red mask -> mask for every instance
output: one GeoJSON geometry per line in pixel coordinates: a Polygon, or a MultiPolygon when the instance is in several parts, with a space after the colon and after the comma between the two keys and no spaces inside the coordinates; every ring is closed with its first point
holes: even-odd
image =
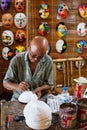
{"type": "Polygon", "coordinates": [[[17,30],[15,36],[16,41],[18,42],[22,42],[26,39],[26,35],[25,31],[20,29],[21,30],[17,30]]]}
{"type": "Polygon", "coordinates": [[[14,0],[14,6],[16,11],[19,12],[23,12],[24,11],[25,1],[23,0],[14,0]]]}

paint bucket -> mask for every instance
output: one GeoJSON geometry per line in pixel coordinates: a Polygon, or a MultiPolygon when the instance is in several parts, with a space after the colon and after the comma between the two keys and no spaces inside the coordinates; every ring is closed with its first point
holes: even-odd
{"type": "Polygon", "coordinates": [[[78,112],[77,116],[78,120],[82,122],[83,122],[87,121],[87,98],[80,98],[81,99],[78,99],[77,103],[78,107],[78,111],[77,114],[78,112]]]}
{"type": "Polygon", "coordinates": [[[61,126],[62,128],[67,129],[74,128],[76,126],[77,120],[77,106],[75,104],[71,103],[64,103],[60,105],[60,109],[59,113],[61,126]]]}

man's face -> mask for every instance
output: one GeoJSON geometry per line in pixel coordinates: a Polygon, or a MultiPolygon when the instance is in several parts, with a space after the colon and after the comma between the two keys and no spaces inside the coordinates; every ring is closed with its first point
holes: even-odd
{"type": "Polygon", "coordinates": [[[40,52],[37,48],[36,46],[33,45],[29,46],[29,48],[28,53],[29,51],[28,55],[29,53],[28,57],[29,55],[29,59],[31,62],[35,62],[38,61],[36,62],[40,61],[40,59],[45,55],[40,54],[40,52]]]}

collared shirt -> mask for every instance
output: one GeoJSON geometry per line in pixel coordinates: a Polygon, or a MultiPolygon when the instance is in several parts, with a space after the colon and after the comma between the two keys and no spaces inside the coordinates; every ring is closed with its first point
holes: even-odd
{"type": "MultiPolygon", "coordinates": [[[[22,81],[24,81],[28,83],[29,83],[31,91],[35,90],[34,89],[43,85],[46,84],[53,86],[53,63],[52,58],[48,55],[47,54],[38,62],[37,66],[33,75],[32,74],[31,70],[30,69],[28,57],[28,52],[26,51],[24,52],[23,52],[13,57],[13,58],[10,63],[4,79],[3,82],[5,82],[10,81],[18,84],[22,81]]],[[[18,99],[20,93],[16,91],[14,91],[13,96],[14,99],[18,99]]]]}

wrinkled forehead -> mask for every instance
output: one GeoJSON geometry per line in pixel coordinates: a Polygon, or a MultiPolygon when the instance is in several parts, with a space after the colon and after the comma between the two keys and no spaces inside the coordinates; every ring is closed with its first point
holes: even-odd
{"type": "Polygon", "coordinates": [[[35,55],[38,55],[43,56],[44,54],[42,47],[39,45],[31,43],[29,47],[31,52],[35,55]]]}

